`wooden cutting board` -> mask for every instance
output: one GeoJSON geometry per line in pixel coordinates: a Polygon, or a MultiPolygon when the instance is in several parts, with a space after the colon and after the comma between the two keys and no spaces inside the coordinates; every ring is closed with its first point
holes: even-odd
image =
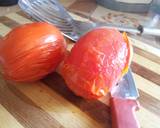
{"type": "MultiPolygon", "coordinates": [[[[12,83],[4,80],[2,76],[0,76],[0,128],[66,128],[111,128],[111,122],[110,109],[108,99],[110,97],[105,97],[99,100],[93,101],[88,101],[76,96],[67,88],[63,79],[56,73],[52,73],[42,80],[32,83],[27,83],[23,84],[19,83],[12,83]]],[[[134,55],[133,60],[131,66],[135,80],[137,86],[140,94],[139,100],[141,105],[141,108],[136,114],[142,128],[159,128],[160,120],[160,50],[152,46],[139,41],[133,38],[130,38],[134,48],[134,55]]],[[[27,16],[21,12],[11,13],[4,16],[0,17],[0,36],[3,37],[7,33],[13,28],[21,24],[28,23],[32,22],[31,18],[27,16]]],[[[67,41],[69,50],[73,46],[72,42],[67,41]]],[[[85,19],[77,17],[83,20],[85,19]]]]}

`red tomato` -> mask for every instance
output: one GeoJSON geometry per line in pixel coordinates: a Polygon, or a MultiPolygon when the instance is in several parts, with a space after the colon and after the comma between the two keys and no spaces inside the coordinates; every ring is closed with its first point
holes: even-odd
{"type": "Polygon", "coordinates": [[[64,56],[66,46],[63,35],[61,33],[57,28],[50,24],[41,22],[36,22],[34,23],[26,24],[18,27],[14,29],[5,36],[2,41],[0,48],[0,61],[3,71],[4,76],[8,79],[16,81],[34,81],[40,79],[49,73],[55,70],[55,69],[59,63],[60,63],[64,56]]]}
{"type": "Polygon", "coordinates": [[[63,77],[69,88],[77,95],[87,99],[96,99],[102,96],[106,95],[106,94],[118,81],[121,78],[124,71],[127,71],[129,63],[130,54],[130,50],[128,42],[125,42],[120,32],[114,29],[101,28],[97,28],[89,32],[80,38],[74,46],[71,51],[70,55],[64,60],[63,64],[60,69],[60,73],[63,77]]]}

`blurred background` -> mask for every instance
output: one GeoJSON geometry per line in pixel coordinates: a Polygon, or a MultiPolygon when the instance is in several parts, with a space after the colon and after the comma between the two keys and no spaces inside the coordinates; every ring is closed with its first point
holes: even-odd
{"type": "MultiPolygon", "coordinates": [[[[109,24],[114,25],[137,28],[137,27],[142,26],[150,28],[155,28],[160,30],[160,0],[59,0],[60,3],[70,12],[90,20],[109,23],[109,24]]],[[[18,0],[0,0],[0,16],[7,14],[7,13],[20,11],[20,9],[17,4],[18,0]]],[[[157,48],[160,48],[160,37],[158,36],[153,36],[147,35],[139,36],[131,34],[130,36],[135,36],[133,37],[157,48]]],[[[30,0],[26,0],[26,1],[30,1],[30,0]]],[[[33,2],[35,0],[31,0],[33,2]]]]}

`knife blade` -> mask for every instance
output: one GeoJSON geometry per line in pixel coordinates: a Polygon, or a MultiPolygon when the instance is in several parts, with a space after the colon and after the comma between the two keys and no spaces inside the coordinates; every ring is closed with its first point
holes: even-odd
{"type": "MultiPolygon", "coordinates": [[[[43,21],[52,23],[56,26],[62,31],[64,35],[74,41],[79,40],[77,39],[88,31],[96,27],[98,27],[93,23],[89,23],[73,20],[72,18],[63,7],[59,4],[57,0],[35,0],[31,3],[28,1],[23,0],[19,0],[19,4],[23,11],[27,13],[35,19],[39,21],[43,21]]],[[[135,117],[134,112],[135,108],[138,108],[138,103],[136,99],[139,95],[138,96],[138,92],[134,83],[133,77],[130,70],[128,72],[118,84],[119,85],[112,89],[111,94],[111,100],[112,120],[112,128],[139,128],[139,126],[138,122],[135,117]]],[[[124,31],[126,30],[121,30],[124,31]]]]}

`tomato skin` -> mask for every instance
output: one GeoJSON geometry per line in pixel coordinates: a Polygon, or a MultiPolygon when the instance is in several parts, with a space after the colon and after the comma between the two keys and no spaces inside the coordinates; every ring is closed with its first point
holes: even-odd
{"type": "Polygon", "coordinates": [[[70,54],[61,67],[61,68],[60,72],[69,88],[77,95],[82,97],[86,99],[96,99],[102,96],[106,95],[111,88],[117,83],[122,76],[123,69],[124,69],[128,60],[128,47],[122,36],[120,32],[114,29],[101,28],[97,28],[89,32],[80,38],[72,49],[70,54]]]}
{"type": "Polygon", "coordinates": [[[14,29],[5,36],[2,40],[2,42],[0,48],[0,63],[2,68],[3,74],[7,79],[15,81],[25,82],[38,80],[40,79],[49,73],[53,71],[54,71],[57,66],[62,60],[64,56],[66,46],[63,35],[61,33],[57,28],[50,24],[42,22],[34,22],[36,23],[31,23],[20,26],[14,29]]]}

